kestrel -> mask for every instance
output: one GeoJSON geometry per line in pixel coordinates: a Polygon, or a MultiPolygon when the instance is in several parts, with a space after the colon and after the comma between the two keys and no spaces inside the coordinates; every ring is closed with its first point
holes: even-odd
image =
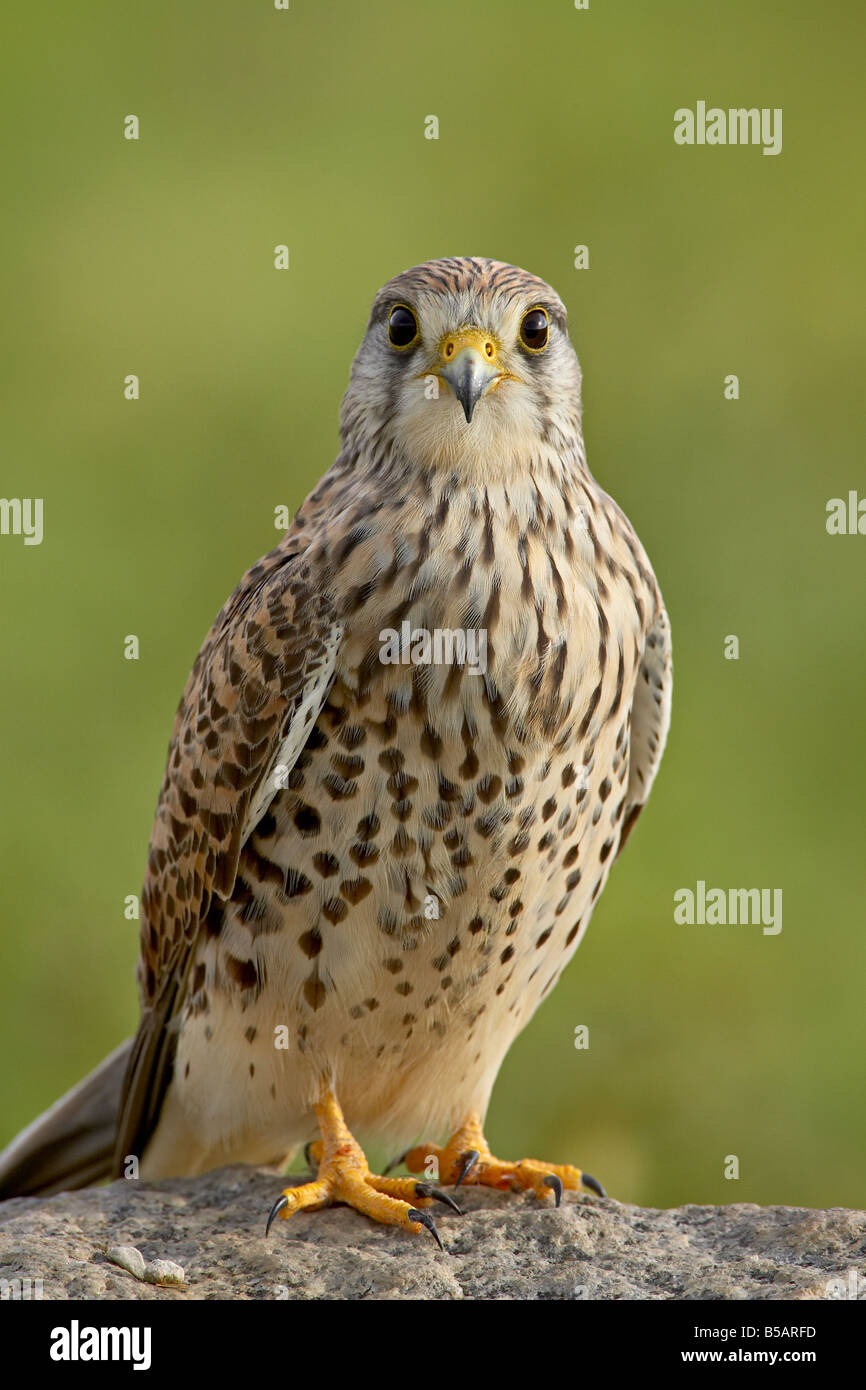
{"type": "Polygon", "coordinates": [[[388,1137],[412,1171],[444,1182],[524,1188],[559,1201],[563,1188],[601,1187],[576,1167],[493,1158],[481,1126],[503,1057],[576,951],[607,876],[650,792],[668,732],[672,678],[669,622],[650,563],[628,519],[588,472],[581,430],[581,375],[559,296],[540,278],[495,260],[449,257],[396,276],[376,296],[341,409],[341,451],[278,545],[248,571],[217,617],[197,657],[175,719],[141,896],[140,1023],[136,1034],[0,1157],[1,1194],[56,1190],[126,1173],[134,1155],[142,1179],[198,1174],[227,1162],[279,1163],[305,1140],[317,1176],[279,1196],[268,1220],[339,1200],[380,1221],[437,1235],[428,1204],[448,1197],[428,1181],[372,1174],[353,1131],[388,1137]]]}

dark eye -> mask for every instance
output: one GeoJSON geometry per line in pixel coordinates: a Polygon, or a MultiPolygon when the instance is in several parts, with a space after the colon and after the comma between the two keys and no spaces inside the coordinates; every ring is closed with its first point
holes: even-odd
{"type": "Polygon", "coordinates": [[[548,345],[549,327],[547,312],[542,308],[533,308],[524,315],[520,327],[520,337],[522,344],[531,351],[540,352],[548,345]]]}
{"type": "Polygon", "coordinates": [[[406,305],[396,305],[391,311],[388,322],[388,334],[391,345],[401,350],[411,345],[419,335],[417,320],[413,312],[406,305]]]}

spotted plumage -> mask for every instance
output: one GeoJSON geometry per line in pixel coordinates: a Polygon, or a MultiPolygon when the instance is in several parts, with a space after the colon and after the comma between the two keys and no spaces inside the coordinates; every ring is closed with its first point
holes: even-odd
{"type": "Polygon", "coordinates": [[[142,1176],[197,1172],[225,1161],[276,1161],[314,1133],[324,1091],[338,1100],[347,1126],[403,1144],[483,1116],[503,1057],[576,950],[608,874],[651,788],[668,730],[671,681],[669,626],[651,564],[626,517],[588,473],[581,431],[580,374],[559,296],[540,279],[497,261],[462,258],[430,262],[395,278],[378,293],[342,405],[340,456],[302,506],[282,543],[248,572],[217,618],[194,666],[177,714],[154,828],[142,901],[140,983],[143,1013],[124,1081],[114,1162],[139,1154],[142,1176]],[[486,672],[472,674],[466,664],[383,663],[382,633],[470,629],[486,633],[486,672]]]}

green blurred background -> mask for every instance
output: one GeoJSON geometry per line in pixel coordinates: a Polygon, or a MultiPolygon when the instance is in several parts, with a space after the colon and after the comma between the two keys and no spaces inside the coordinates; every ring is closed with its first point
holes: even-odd
{"type": "Polygon", "coordinates": [[[173,713],[204,631],[243,571],[276,541],[274,506],[296,507],[337,452],[337,407],[374,292],[391,274],[434,255],[481,254],[516,262],[548,279],[564,297],[582,366],[590,467],[631,516],[655,565],[672,618],[676,674],[672,735],[650,806],[611,880],[575,962],[506,1058],[490,1111],[489,1135],[495,1150],[582,1163],[623,1200],[866,1205],[864,1160],[864,826],[866,537],[828,537],[825,503],[866,483],[863,461],[863,6],[851,3],[601,3],[440,0],[436,5],[294,1],[285,13],[260,0],[70,6],[52,1],[7,14],[0,100],[7,139],[2,247],[5,302],[2,365],[3,495],[45,498],[44,544],[0,537],[3,870],[0,954],[0,1143],[87,1071],[135,1025],[137,924],[124,921],[124,895],[138,892],[173,713]],[[784,152],[674,145],[673,111],[696,104],[784,108],[784,152]],[[696,884],[783,889],[784,931],[675,925],[672,894],[696,884]],[[273,269],[273,246],[290,245],[291,270],[273,269]],[[123,660],[125,634],[140,636],[141,660],[123,660]],[[126,374],[140,375],[141,400],[123,400],[126,374]],[[740,401],[723,399],[726,374],[740,376],[740,401]],[[725,635],[739,635],[740,661],[723,659],[725,635]],[[128,113],[142,122],[137,144],[121,134],[128,113]],[[590,269],[573,269],[576,243],[589,245],[590,269]],[[590,1026],[590,1050],[573,1048],[576,1025],[590,1026]],[[727,1154],[740,1157],[740,1181],[723,1178],[727,1154]],[[423,138],[427,114],[439,116],[440,140],[423,138]]]}

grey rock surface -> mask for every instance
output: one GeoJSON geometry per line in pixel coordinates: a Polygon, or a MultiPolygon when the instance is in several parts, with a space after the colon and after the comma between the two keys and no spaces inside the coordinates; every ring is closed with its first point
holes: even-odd
{"type": "Polygon", "coordinates": [[[866,1213],[838,1208],[823,1210],[738,1205],[652,1210],[567,1193],[559,1210],[532,1197],[472,1188],[461,1193],[462,1217],[437,1204],[434,1212],[446,1250],[440,1253],[431,1236],[376,1225],[344,1206],[295,1215],[264,1234],[266,1214],[283,1183],[271,1172],[233,1166],[196,1178],[147,1183],[127,1181],[45,1199],[18,1199],[0,1204],[0,1289],[4,1297],[15,1296],[16,1280],[40,1280],[43,1299],[233,1299],[558,1299],[749,1299],[800,1300],[838,1298],[843,1284],[866,1297],[866,1213]],[[170,1260],[184,1270],[184,1284],[151,1284],[111,1261],[108,1252],[118,1246],[133,1246],[147,1262],[170,1260]]]}

